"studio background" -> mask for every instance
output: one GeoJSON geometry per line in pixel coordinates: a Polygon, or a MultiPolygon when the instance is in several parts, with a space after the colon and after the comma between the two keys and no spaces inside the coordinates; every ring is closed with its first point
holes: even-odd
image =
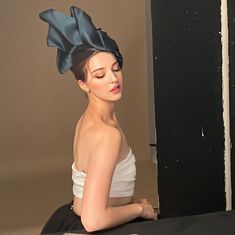
{"type": "Polygon", "coordinates": [[[15,234],[15,231],[32,231],[28,234],[34,234],[39,231],[50,215],[56,208],[72,199],[71,166],[73,160],[72,151],[74,130],[77,120],[86,107],[87,100],[84,93],[80,91],[72,74],[68,71],[64,76],[59,75],[56,65],[56,48],[47,48],[46,41],[48,25],[39,19],[38,14],[45,9],[52,8],[69,15],[70,5],[75,5],[85,10],[92,18],[95,25],[110,34],[117,42],[124,58],[124,91],[123,98],[117,105],[117,113],[130,145],[135,153],[137,160],[137,169],[136,196],[147,197],[156,207],[157,203],[157,187],[156,170],[149,147],[151,132],[150,124],[151,108],[149,102],[151,71],[151,61],[148,42],[150,26],[148,21],[149,17],[149,1],[141,0],[121,0],[117,1],[99,0],[64,1],[60,0],[54,1],[42,0],[38,1],[22,0],[0,0],[0,24],[1,28],[0,47],[1,51],[0,64],[1,73],[0,84],[0,106],[1,110],[0,121],[0,172],[1,218],[0,227],[4,234],[15,234]]]}

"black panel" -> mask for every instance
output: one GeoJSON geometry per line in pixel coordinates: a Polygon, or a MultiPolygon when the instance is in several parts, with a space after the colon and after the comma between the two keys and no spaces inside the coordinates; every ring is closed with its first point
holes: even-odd
{"type": "Polygon", "coordinates": [[[232,202],[233,210],[235,207],[235,1],[233,0],[228,0],[228,7],[229,27],[229,51],[230,57],[229,55],[230,65],[229,67],[230,71],[230,120],[230,131],[232,144],[233,148],[231,149],[231,153],[232,173],[232,202]]]}
{"type": "Polygon", "coordinates": [[[156,116],[157,140],[158,178],[161,218],[225,210],[224,175],[224,136],[222,100],[221,44],[220,1],[210,0],[152,0],[153,42],[156,116]]]}

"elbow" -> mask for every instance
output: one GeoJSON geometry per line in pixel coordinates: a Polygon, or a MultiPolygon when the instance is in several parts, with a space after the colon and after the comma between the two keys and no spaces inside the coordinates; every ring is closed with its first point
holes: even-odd
{"type": "Polygon", "coordinates": [[[93,232],[97,231],[102,229],[97,220],[92,216],[81,216],[81,221],[86,231],[90,233],[93,232]]]}
{"type": "Polygon", "coordinates": [[[87,219],[82,219],[82,223],[85,229],[88,233],[94,232],[98,230],[97,227],[98,226],[94,226],[96,225],[91,221],[85,220],[87,219]]]}

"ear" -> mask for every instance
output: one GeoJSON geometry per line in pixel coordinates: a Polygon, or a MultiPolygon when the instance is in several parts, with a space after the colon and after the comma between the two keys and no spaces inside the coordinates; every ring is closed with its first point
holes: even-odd
{"type": "Polygon", "coordinates": [[[89,92],[90,91],[88,87],[87,86],[86,82],[84,82],[80,80],[78,80],[78,84],[81,89],[86,92],[89,92]]]}

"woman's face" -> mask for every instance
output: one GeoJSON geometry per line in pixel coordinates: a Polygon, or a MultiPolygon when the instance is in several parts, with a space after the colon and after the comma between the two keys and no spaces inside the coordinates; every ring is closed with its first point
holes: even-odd
{"type": "Polygon", "coordinates": [[[85,83],[86,87],[89,89],[88,96],[95,97],[102,100],[109,101],[116,101],[120,99],[122,95],[122,73],[117,60],[115,56],[111,53],[107,52],[99,52],[91,57],[87,63],[87,79],[85,83]]]}

